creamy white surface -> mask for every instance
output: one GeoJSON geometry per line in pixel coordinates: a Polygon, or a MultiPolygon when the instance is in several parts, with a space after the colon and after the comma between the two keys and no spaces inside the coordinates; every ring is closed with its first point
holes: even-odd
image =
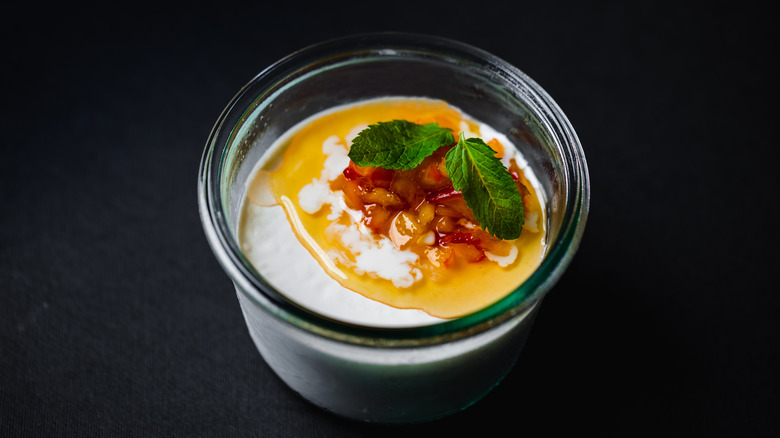
{"type": "MultiPolygon", "coordinates": [[[[444,320],[415,309],[398,309],[370,299],[347,289],[327,274],[315,259],[299,241],[292,229],[281,205],[261,207],[245,200],[240,244],[246,256],[255,268],[273,287],[298,304],[324,316],[355,324],[384,327],[409,327],[433,324],[444,320]]],[[[314,213],[323,208],[330,208],[329,218],[334,220],[345,212],[353,218],[350,225],[333,223],[326,232],[334,233],[347,248],[351,248],[356,255],[355,263],[339,258],[342,263],[353,266],[358,270],[393,281],[397,287],[407,287],[420,278],[422,272],[412,266],[418,255],[411,252],[398,250],[388,238],[375,239],[361,222],[362,212],[348,209],[340,192],[331,192],[328,182],[340,174],[348,166],[347,145],[366,126],[356,126],[344,140],[334,136],[323,142],[323,151],[328,157],[321,175],[303,188],[295,200],[305,212],[314,213]]],[[[506,166],[513,157],[521,168],[528,169],[527,163],[506,137],[486,125],[480,125],[481,138],[486,142],[496,138],[505,146],[503,161],[506,166]]],[[[294,128],[279,140],[258,163],[255,172],[266,167],[269,159],[277,153],[279,148],[287,144],[298,129],[294,128]]],[[[513,263],[518,251],[514,252],[504,258],[486,254],[489,259],[503,266],[513,263]]],[[[466,137],[475,137],[477,133],[469,133],[465,122],[460,128],[466,132],[466,137]]],[[[525,175],[536,186],[532,172],[525,175]]],[[[299,126],[310,122],[306,119],[299,126]]]]}

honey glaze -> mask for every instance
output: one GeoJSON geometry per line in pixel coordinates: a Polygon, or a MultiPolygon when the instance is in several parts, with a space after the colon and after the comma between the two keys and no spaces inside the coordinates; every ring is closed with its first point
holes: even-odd
{"type": "MultiPolygon", "coordinates": [[[[281,206],[296,237],[327,274],[345,288],[371,299],[399,309],[419,309],[437,318],[455,318],[481,309],[504,297],[529,277],[538,266],[545,252],[545,232],[544,203],[529,171],[516,165],[523,158],[503,136],[501,141],[492,129],[468,118],[445,102],[423,99],[387,98],[341,107],[306,122],[283,149],[283,155],[258,170],[248,186],[247,197],[256,206],[281,206]],[[353,138],[371,123],[403,119],[419,124],[436,123],[452,130],[456,139],[462,131],[469,137],[482,137],[498,154],[514,174],[524,200],[525,226],[519,239],[479,246],[479,251],[453,237],[468,233],[452,233],[455,226],[472,234],[488,236],[466,220],[447,221],[447,206],[419,200],[405,210],[392,209],[397,201],[388,180],[387,189],[380,187],[355,199],[355,189],[349,187],[356,168],[346,156],[353,138]]],[[[437,153],[422,164],[435,170],[444,153],[437,153]]]]}

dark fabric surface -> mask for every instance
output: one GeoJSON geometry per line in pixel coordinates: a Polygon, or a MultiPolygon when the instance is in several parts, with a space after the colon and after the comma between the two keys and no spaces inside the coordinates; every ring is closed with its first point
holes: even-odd
{"type": "Polygon", "coordinates": [[[604,436],[777,436],[780,430],[777,264],[776,59],[772,13],[741,3],[727,5],[647,2],[454,4],[438,7],[399,3],[375,13],[362,4],[344,10],[326,1],[307,7],[292,2],[264,3],[166,8],[156,5],[27,6],[5,10],[1,32],[3,45],[0,192],[0,436],[227,436],[332,437],[452,435],[474,427],[487,431],[506,427],[528,436],[589,432],[604,436]],[[216,118],[233,94],[263,68],[288,53],[326,38],[375,30],[402,30],[442,35],[481,47],[518,66],[546,89],[569,116],[586,150],[592,181],[591,213],[581,248],[567,273],[543,304],[527,346],[513,371],[489,396],[462,413],[437,422],[400,428],[363,425],[336,418],[306,403],[282,384],[259,357],[248,335],[231,284],[207,246],[197,214],[196,177],[203,146],[216,118]]]}

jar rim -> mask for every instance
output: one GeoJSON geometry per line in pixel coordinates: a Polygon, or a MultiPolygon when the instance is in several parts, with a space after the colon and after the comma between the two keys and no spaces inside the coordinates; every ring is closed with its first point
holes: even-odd
{"type": "Polygon", "coordinates": [[[449,39],[428,35],[404,33],[374,33],[348,36],[322,42],[294,52],[266,68],[245,85],[230,101],[217,120],[209,136],[201,159],[198,183],[199,210],[206,237],[216,257],[239,291],[276,316],[299,328],[337,341],[383,347],[406,347],[438,344],[464,338],[486,330],[525,312],[541,299],[557,281],[570,262],[579,245],[588,214],[590,198],[590,184],[585,156],[578,138],[570,122],[555,102],[539,85],[517,68],[497,57],[473,46],[449,39]],[[564,174],[569,181],[561,230],[549,246],[540,265],[531,276],[500,300],[471,314],[434,324],[410,327],[378,327],[359,325],[332,319],[305,309],[285,298],[283,294],[256,276],[244,261],[239,245],[233,236],[224,209],[219,185],[226,149],[236,134],[228,119],[242,120],[258,98],[257,90],[265,91],[330,57],[369,53],[373,56],[397,56],[399,51],[404,53],[437,54],[476,63],[477,67],[488,66],[523,88],[528,104],[541,115],[548,128],[561,143],[557,145],[565,155],[564,174]]]}

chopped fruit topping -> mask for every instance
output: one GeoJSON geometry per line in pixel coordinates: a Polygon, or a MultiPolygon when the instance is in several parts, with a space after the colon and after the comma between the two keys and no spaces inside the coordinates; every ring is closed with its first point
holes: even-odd
{"type": "MultiPolygon", "coordinates": [[[[449,268],[459,260],[469,263],[476,263],[486,258],[485,251],[504,256],[510,251],[512,243],[492,236],[480,228],[472,212],[467,206],[462,194],[454,188],[446,172],[444,156],[451,147],[442,147],[424,160],[418,167],[408,170],[393,170],[359,166],[351,162],[340,177],[331,184],[333,190],[343,190],[346,203],[349,207],[364,212],[363,221],[373,232],[388,237],[397,248],[415,252],[435,268],[449,268]]],[[[520,178],[522,172],[513,160],[509,170],[522,196],[528,193],[520,178]]],[[[503,154],[503,148],[498,142],[497,150],[503,154]]]]}

